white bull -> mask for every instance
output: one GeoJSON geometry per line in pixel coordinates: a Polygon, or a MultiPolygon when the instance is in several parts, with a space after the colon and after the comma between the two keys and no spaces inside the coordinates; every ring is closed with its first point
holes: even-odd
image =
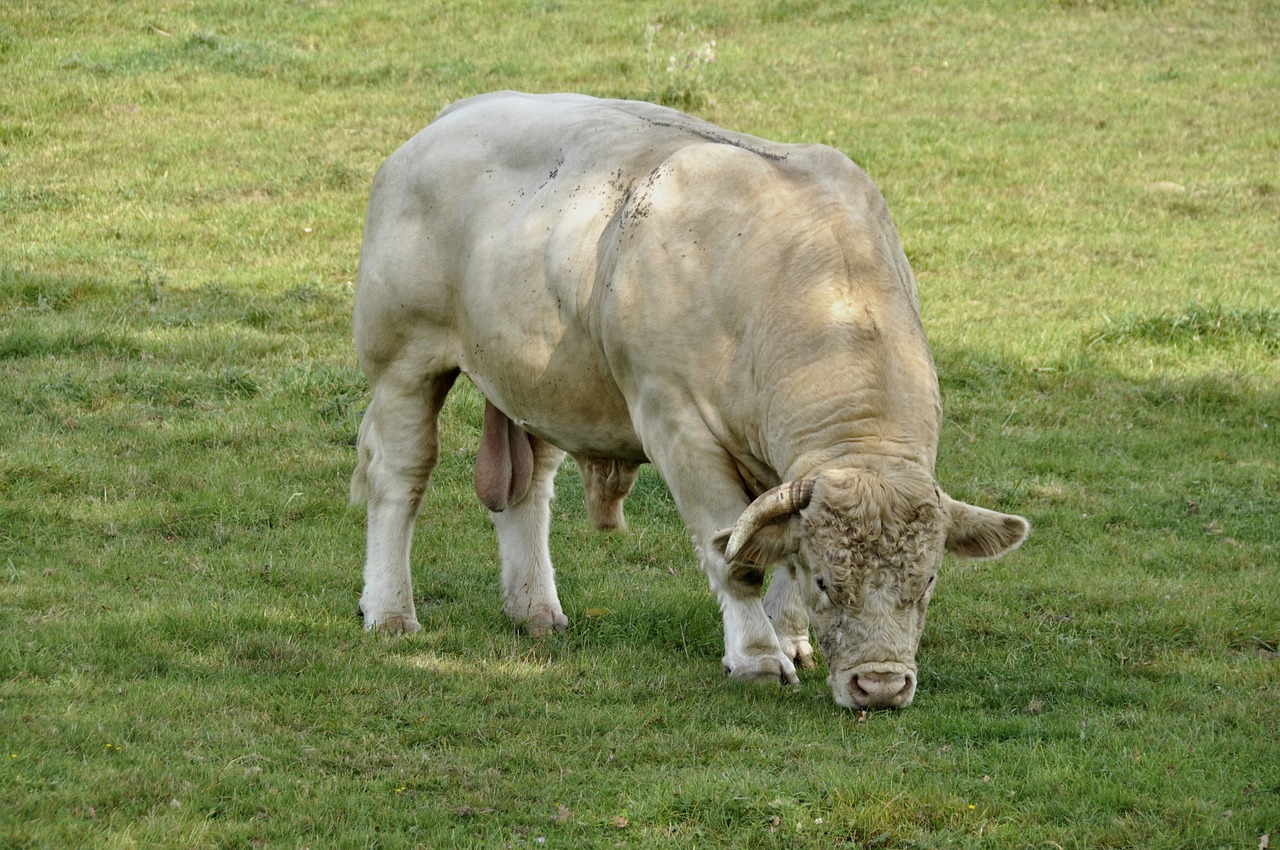
{"type": "Polygon", "coordinates": [[[366,629],[417,630],[408,556],[415,517],[438,454],[437,414],[456,376],[465,373],[487,400],[475,485],[497,528],[505,614],[532,633],[566,628],[547,543],[554,473],[567,451],[580,465],[591,517],[601,529],[622,526],[622,505],[641,462],[654,463],[669,487],[724,616],[726,669],[734,678],[798,683],[796,666],[811,666],[810,619],[826,661],[835,701],[844,706],[906,706],[918,682],[915,655],[944,549],[966,556],[993,557],[1020,545],[1030,529],[1025,519],[967,505],[944,495],[932,478],[941,416],[936,372],[920,320],[914,279],[882,197],[866,175],[844,155],[826,146],[780,144],[726,130],[658,105],[570,96],[496,93],[458,102],[387,159],[372,186],[355,294],[354,341],[373,396],[360,428],[353,498],[368,497],[368,541],[361,609],[366,629]],[[762,602],[764,570],[778,567],[762,602]]]}

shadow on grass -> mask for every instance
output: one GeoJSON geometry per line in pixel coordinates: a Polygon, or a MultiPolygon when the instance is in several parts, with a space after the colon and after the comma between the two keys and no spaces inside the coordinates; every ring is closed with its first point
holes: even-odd
{"type": "MultiPolygon", "coordinates": [[[[1089,693],[1102,702],[1131,700],[1134,694],[1108,677],[1175,680],[1184,675],[1164,657],[1173,652],[1221,658],[1237,653],[1275,652],[1280,630],[1273,616],[1280,599],[1262,571],[1276,560],[1275,518],[1280,511],[1280,395],[1267,381],[1235,375],[1228,362],[1190,377],[1135,378],[1122,344],[1106,356],[1073,357],[1058,365],[1033,367],[965,349],[937,351],[947,420],[938,477],[955,496],[1029,516],[1037,530],[1022,551],[994,565],[951,560],[922,653],[934,652],[936,667],[939,643],[992,648],[1010,657],[1009,669],[1038,684],[1014,700],[1031,706],[1051,683],[1041,672],[1048,659],[1067,664],[1076,672],[1052,677],[1061,689],[1089,693]],[[1031,650],[1009,655],[1031,635],[1031,650]]],[[[644,512],[629,511],[630,535],[592,543],[576,530],[560,537],[556,555],[568,588],[584,610],[597,598],[589,583],[602,579],[624,601],[616,609],[621,616],[580,623],[582,646],[636,643],[655,651],[680,654],[693,645],[700,660],[718,655],[720,635],[713,602],[700,577],[663,587],[666,567],[698,576],[690,551],[675,551],[647,561],[641,536],[652,522],[676,534],[680,519],[653,475],[644,512]]],[[[580,526],[579,488],[562,484],[558,514],[580,526]]],[[[988,675],[960,663],[957,683],[988,675]]],[[[938,686],[951,680],[939,670],[938,686]]]]}
{"type": "MultiPolygon", "coordinates": [[[[1275,519],[1280,480],[1274,428],[1280,426],[1280,397],[1267,383],[1227,373],[1180,378],[1135,379],[1121,351],[1036,368],[973,351],[942,349],[937,354],[947,417],[939,476],[944,487],[960,498],[1029,516],[1037,530],[1021,552],[995,563],[949,560],[920,655],[923,694],[979,710],[1034,718],[1056,704],[1084,699],[1119,710],[1182,691],[1197,695],[1211,684],[1183,663],[1188,658],[1229,667],[1277,648],[1280,599],[1264,568],[1276,559],[1275,519]]],[[[699,671],[716,672],[722,645],[719,617],[665,485],[649,468],[628,504],[629,533],[603,536],[588,529],[576,472],[568,463],[560,476],[551,543],[566,608],[574,622],[567,636],[526,643],[531,652],[546,652],[570,667],[627,653],[699,671]]],[[[472,550],[478,566],[463,586],[428,566],[463,612],[435,609],[432,614],[465,629],[465,619],[505,635],[511,630],[498,613],[497,554],[490,527],[477,525],[472,550]]],[[[803,677],[824,691],[822,666],[803,677]]],[[[429,546],[416,555],[415,572],[432,559],[429,546]]],[[[464,463],[451,474],[470,475],[464,463]]]]}

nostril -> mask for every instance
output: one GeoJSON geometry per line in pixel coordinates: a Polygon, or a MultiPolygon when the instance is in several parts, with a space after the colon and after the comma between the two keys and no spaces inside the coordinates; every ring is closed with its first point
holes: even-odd
{"type": "Polygon", "coordinates": [[[915,677],[908,673],[896,673],[870,672],[853,675],[850,680],[849,693],[854,702],[861,707],[896,707],[910,700],[914,690],[915,677]]]}

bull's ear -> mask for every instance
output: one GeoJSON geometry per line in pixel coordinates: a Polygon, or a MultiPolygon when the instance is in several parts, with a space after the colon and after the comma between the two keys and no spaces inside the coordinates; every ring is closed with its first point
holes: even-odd
{"type": "Polygon", "coordinates": [[[769,524],[757,527],[749,537],[741,543],[731,557],[726,551],[734,529],[728,528],[717,532],[712,539],[712,543],[720,554],[729,562],[763,567],[767,567],[795,553],[799,549],[795,533],[797,526],[796,516],[784,520],[775,520],[769,524]]]}
{"type": "Polygon", "coordinates": [[[1030,531],[1030,523],[1021,516],[1005,514],[971,505],[945,497],[949,518],[949,525],[946,541],[946,549],[956,555],[972,558],[995,558],[1014,550],[1025,540],[1030,531]]]}

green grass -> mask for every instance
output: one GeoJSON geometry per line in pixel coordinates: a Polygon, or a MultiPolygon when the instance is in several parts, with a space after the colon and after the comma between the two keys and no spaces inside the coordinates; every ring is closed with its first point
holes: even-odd
{"type": "Polygon", "coordinates": [[[1218,303],[1208,305],[1193,304],[1181,310],[1155,314],[1129,314],[1116,321],[1107,319],[1105,327],[1094,335],[1092,342],[1103,344],[1143,341],[1169,347],[1207,346],[1229,346],[1253,343],[1275,353],[1280,353],[1280,308],[1247,309],[1231,308],[1218,303]]]}
{"type": "Polygon", "coordinates": [[[71,1],[0,9],[0,747],[0,847],[852,847],[1254,848],[1280,830],[1280,372],[1277,301],[1280,272],[1280,7],[1274,2],[829,2],[798,0],[655,5],[523,2],[93,4],[71,1]],[[864,165],[887,195],[918,277],[947,412],[938,476],[952,495],[1029,516],[1036,532],[1019,553],[997,563],[948,562],[921,649],[921,692],[909,711],[858,716],[832,704],[820,664],[797,692],[735,685],[721,675],[719,618],[665,486],[648,469],[628,502],[630,533],[605,537],[589,530],[576,471],[561,474],[552,543],[571,631],[538,641],[515,634],[499,613],[495,542],[470,487],[481,401],[469,387],[454,392],[444,422],[444,453],[419,523],[413,558],[422,634],[400,640],[362,633],[357,618],[364,517],[343,501],[367,388],[351,353],[349,311],[367,187],[380,161],[451,99],[501,87],[683,100],[712,121],[783,140],[829,142],[864,165]],[[688,47],[715,38],[715,61],[667,91],[660,59],[682,37],[688,47]]]}

